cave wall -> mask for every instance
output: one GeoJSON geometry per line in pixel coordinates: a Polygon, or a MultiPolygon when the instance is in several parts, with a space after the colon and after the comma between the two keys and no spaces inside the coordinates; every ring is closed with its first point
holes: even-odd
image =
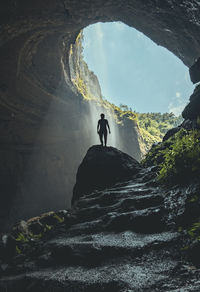
{"type": "Polygon", "coordinates": [[[68,185],[73,183],[72,178],[82,157],[89,146],[91,141],[88,126],[90,122],[87,113],[88,109],[86,104],[77,93],[70,80],[67,53],[72,43],[81,29],[90,24],[100,21],[121,21],[143,32],[158,44],[163,46],[170,50],[188,66],[192,65],[194,61],[200,54],[200,34],[199,17],[200,7],[198,1],[174,0],[161,1],[155,0],[133,0],[125,2],[121,0],[98,0],[88,1],[66,0],[2,0],[0,4],[0,125],[0,181],[1,189],[0,222],[1,230],[17,219],[33,216],[38,212],[52,209],[52,205],[56,209],[69,206],[67,201],[69,190],[68,185]],[[84,131],[84,137],[80,136],[84,131]]]}

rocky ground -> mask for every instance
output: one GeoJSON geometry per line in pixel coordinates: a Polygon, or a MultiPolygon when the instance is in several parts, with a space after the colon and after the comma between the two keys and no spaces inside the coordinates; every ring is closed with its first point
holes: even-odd
{"type": "Polygon", "coordinates": [[[1,247],[1,268],[0,291],[88,291],[128,292],[133,291],[200,291],[200,270],[185,258],[182,251],[188,238],[185,232],[179,232],[177,227],[185,211],[183,207],[188,188],[181,189],[182,197],[181,201],[173,199],[178,195],[177,187],[170,191],[158,186],[155,180],[156,168],[142,168],[127,181],[120,182],[111,187],[81,196],[70,211],[52,212],[19,224],[13,230],[9,236],[5,237],[1,247]],[[12,255],[12,250],[17,247],[18,252],[12,255]],[[6,249],[6,239],[9,244],[6,249]],[[10,256],[6,255],[8,248],[10,256]]]}

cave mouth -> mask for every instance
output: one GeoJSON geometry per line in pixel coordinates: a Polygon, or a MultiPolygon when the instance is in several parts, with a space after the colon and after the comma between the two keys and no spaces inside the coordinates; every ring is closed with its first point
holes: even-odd
{"type": "Polygon", "coordinates": [[[142,33],[135,29],[121,22],[110,22],[104,23],[99,22],[83,29],[83,39],[82,43],[83,49],[83,59],[88,65],[89,69],[93,71],[98,78],[103,96],[110,102],[118,106],[122,104],[126,105],[134,111],[145,113],[146,112],[173,112],[176,116],[180,115],[193,91],[194,87],[190,79],[188,69],[178,57],[165,48],[158,45],[142,33]]]}

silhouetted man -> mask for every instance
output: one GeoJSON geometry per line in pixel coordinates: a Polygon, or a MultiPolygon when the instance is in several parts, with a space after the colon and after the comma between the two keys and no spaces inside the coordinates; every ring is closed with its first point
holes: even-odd
{"type": "Polygon", "coordinates": [[[106,148],[107,142],[107,127],[109,131],[109,134],[110,132],[111,134],[110,129],[108,122],[105,118],[105,115],[104,114],[100,114],[101,118],[98,122],[97,128],[97,132],[99,135],[100,140],[102,147],[103,145],[103,136],[104,138],[104,142],[106,148]]]}

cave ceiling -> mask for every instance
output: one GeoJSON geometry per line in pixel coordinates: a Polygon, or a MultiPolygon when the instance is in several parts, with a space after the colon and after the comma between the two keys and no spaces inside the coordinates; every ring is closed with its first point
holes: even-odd
{"type": "Polygon", "coordinates": [[[100,21],[121,21],[139,30],[145,34],[158,44],[164,46],[178,56],[186,65],[190,66],[193,62],[195,58],[199,56],[199,45],[200,39],[199,32],[200,21],[199,16],[200,4],[198,0],[186,1],[182,0],[178,1],[168,0],[161,1],[157,0],[131,0],[127,1],[121,0],[105,1],[101,0],[85,1],[59,0],[41,1],[3,0],[1,3],[1,35],[0,37],[1,45],[25,34],[33,35],[37,32],[46,36],[55,33],[58,35],[65,35],[73,33],[90,24],[100,21]]]}
{"type": "Polygon", "coordinates": [[[22,99],[31,99],[33,104],[38,104],[38,100],[34,100],[35,96],[41,95],[40,103],[39,107],[43,107],[43,111],[51,98],[51,94],[55,94],[55,89],[59,87],[64,77],[61,62],[62,58],[66,70],[65,79],[69,74],[68,62],[66,53],[69,48],[70,43],[74,41],[79,31],[88,25],[99,22],[121,21],[141,31],[156,43],[166,48],[172,52],[186,64],[189,68],[200,55],[200,12],[200,6],[199,2],[195,0],[191,1],[180,0],[180,1],[167,0],[163,1],[153,0],[147,0],[143,1],[139,0],[115,0],[111,1],[95,0],[89,1],[67,0],[50,0],[36,1],[31,0],[27,1],[23,0],[1,0],[0,35],[0,90],[2,105],[8,106],[14,113],[19,111],[25,115],[41,115],[35,107],[35,111],[25,103],[19,101],[22,99]]]}
{"type": "Polygon", "coordinates": [[[28,116],[37,119],[41,115],[41,111],[45,112],[49,102],[64,79],[69,81],[68,90],[70,86],[70,80],[67,53],[70,45],[75,39],[79,31],[88,25],[99,22],[121,21],[128,25],[137,29],[142,32],[150,38],[156,43],[166,48],[172,52],[186,64],[189,68],[200,55],[200,6],[199,1],[195,0],[189,1],[182,0],[178,1],[172,0],[165,0],[161,1],[157,0],[115,0],[111,1],[97,0],[86,1],[70,0],[47,0],[39,1],[31,0],[27,1],[23,0],[1,0],[0,23],[0,85],[1,105],[8,108],[15,113],[20,112],[22,116],[28,116]],[[63,73],[63,63],[66,71],[65,76],[63,73]],[[32,105],[28,104],[27,100],[32,101],[32,105]]]}

